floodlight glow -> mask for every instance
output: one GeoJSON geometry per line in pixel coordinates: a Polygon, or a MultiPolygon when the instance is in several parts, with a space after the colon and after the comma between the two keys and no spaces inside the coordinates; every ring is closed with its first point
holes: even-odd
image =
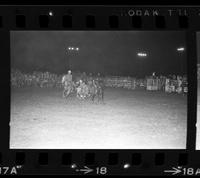
{"type": "Polygon", "coordinates": [[[136,54],[140,57],[146,57],[148,55],[145,53],[140,53],[142,52],[136,54]]]}
{"type": "Polygon", "coordinates": [[[76,164],[72,164],[71,167],[73,169],[77,167],[77,165],[76,164]]]}
{"type": "Polygon", "coordinates": [[[68,50],[71,50],[71,47],[68,47],[68,50]]]}
{"type": "Polygon", "coordinates": [[[74,50],[74,47],[72,47],[71,50],[74,50]]]}
{"type": "Polygon", "coordinates": [[[76,50],[78,51],[79,49],[77,46],[76,50]]]}
{"type": "Polygon", "coordinates": [[[51,10],[49,13],[49,16],[53,16],[53,12],[51,10]]]}
{"type": "Polygon", "coordinates": [[[123,168],[126,169],[130,167],[130,165],[131,164],[127,163],[123,165],[123,168]]]}
{"type": "Polygon", "coordinates": [[[184,51],[186,49],[184,47],[181,47],[177,48],[177,51],[184,51]]]}

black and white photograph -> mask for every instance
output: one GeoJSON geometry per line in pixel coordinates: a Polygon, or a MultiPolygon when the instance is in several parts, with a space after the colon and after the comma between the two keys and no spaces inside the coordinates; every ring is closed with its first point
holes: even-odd
{"type": "Polygon", "coordinates": [[[198,52],[197,57],[198,57],[197,64],[197,88],[198,86],[197,91],[197,116],[196,131],[197,129],[196,134],[196,149],[199,150],[200,150],[200,32],[198,32],[197,35],[197,54],[198,52]]]}
{"type": "MultiPolygon", "coordinates": [[[[187,131],[187,95],[188,91],[187,70],[187,54],[185,33],[178,31],[57,31],[10,31],[10,49],[11,53],[10,80],[11,101],[10,108],[10,149],[186,149],[187,131]]],[[[198,97],[198,121],[200,117],[200,97],[198,97]]],[[[198,34],[198,51],[200,56],[200,33],[198,34]]],[[[197,148],[200,149],[200,139],[197,133],[197,148]]],[[[200,57],[197,59],[200,64],[200,57]]]]}

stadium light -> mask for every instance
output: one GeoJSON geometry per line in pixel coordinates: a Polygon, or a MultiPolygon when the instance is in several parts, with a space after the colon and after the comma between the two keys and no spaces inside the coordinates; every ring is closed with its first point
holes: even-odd
{"type": "Polygon", "coordinates": [[[123,166],[124,169],[126,169],[130,168],[130,164],[129,163],[125,163],[123,166]]]}
{"type": "Polygon", "coordinates": [[[50,15],[48,16],[53,16],[53,12],[51,11],[50,10],[48,14],[50,15]]]}
{"type": "Polygon", "coordinates": [[[186,50],[185,49],[184,47],[180,47],[176,49],[178,50],[177,51],[181,52],[186,50]]]}
{"type": "Polygon", "coordinates": [[[136,56],[143,57],[147,57],[147,53],[141,52],[140,52],[136,54],[138,55],[136,56]]]}
{"type": "Polygon", "coordinates": [[[79,51],[79,48],[77,47],[68,47],[68,50],[73,51],[79,51]]]}

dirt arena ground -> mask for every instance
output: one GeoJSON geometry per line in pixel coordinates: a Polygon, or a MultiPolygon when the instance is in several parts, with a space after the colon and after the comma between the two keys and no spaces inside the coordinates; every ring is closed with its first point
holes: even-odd
{"type": "Polygon", "coordinates": [[[105,103],[94,104],[90,101],[81,101],[72,96],[67,100],[62,97],[62,89],[45,89],[28,88],[24,89],[12,89],[11,94],[11,110],[10,133],[10,148],[23,149],[186,149],[187,117],[187,97],[176,94],[168,94],[161,92],[137,91],[122,89],[113,89],[109,88],[105,89],[105,103]]]}

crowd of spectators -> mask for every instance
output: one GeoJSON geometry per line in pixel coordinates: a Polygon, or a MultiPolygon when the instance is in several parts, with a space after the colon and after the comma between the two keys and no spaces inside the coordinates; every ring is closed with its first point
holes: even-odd
{"type": "Polygon", "coordinates": [[[35,71],[32,73],[24,73],[19,70],[15,69],[11,69],[11,86],[16,88],[29,87],[38,87],[42,88],[49,87],[62,87],[61,81],[62,77],[62,75],[52,74],[54,73],[46,72],[35,71]]]}
{"type": "MultiPolygon", "coordinates": [[[[145,77],[147,78],[140,79],[128,77],[133,85],[135,86],[130,89],[141,88],[148,90],[157,91],[162,91],[170,93],[174,92],[181,93],[187,93],[188,89],[188,85],[187,78],[186,76],[173,75],[165,76],[161,76],[163,75],[158,76],[154,73],[150,76],[145,77]]],[[[35,71],[31,73],[24,73],[17,69],[11,69],[11,87],[17,88],[28,87],[52,88],[62,88],[62,82],[61,84],[63,74],[56,74],[48,72],[35,71]]],[[[82,81],[86,82],[93,79],[101,78],[101,80],[105,80],[106,77],[102,77],[99,73],[96,75],[90,74],[92,73],[86,74],[85,72],[81,73],[74,73],[72,71],[73,78],[80,79],[82,79],[82,81]]],[[[119,87],[123,87],[123,84],[120,86],[119,87]]]]}

